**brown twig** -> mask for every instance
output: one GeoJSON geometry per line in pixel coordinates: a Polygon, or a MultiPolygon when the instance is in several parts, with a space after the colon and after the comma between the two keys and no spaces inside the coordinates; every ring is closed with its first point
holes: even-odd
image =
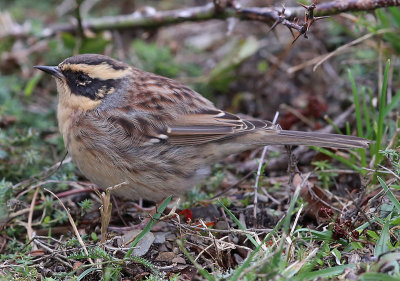
{"type": "MultiPolygon", "coordinates": [[[[215,19],[225,19],[235,17],[244,20],[252,20],[259,21],[271,24],[277,22],[300,32],[299,36],[304,34],[305,36],[312,23],[324,16],[329,16],[344,12],[361,11],[367,11],[385,7],[396,6],[400,6],[400,0],[351,0],[347,1],[333,1],[317,5],[314,3],[308,6],[303,5],[306,10],[305,22],[302,24],[290,21],[304,16],[304,9],[301,7],[284,8],[284,14],[281,8],[249,7],[245,8],[241,8],[236,5],[219,6],[217,9],[213,3],[202,6],[165,11],[158,11],[146,13],[137,10],[134,14],[95,18],[81,21],[82,29],[88,29],[99,32],[105,30],[143,28],[152,28],[152,29],[184,22],[194,22],[215,19]]],[[[53,25],[43,30],[39,37],[48,37],[53,36],[61,32],[76,32],[79,22],[63,24],[53,25]]],[[[8,36],[19,37],[33,36],[35,33],[30,27],[16,26],[0,33],[0,38],[8,36]]]]}
{"type": "Polygon", "coordinates": [[[38,186],[33,196],[29,210],[28,220],[27,227],[27,231],[28,239],[31,240],[33,239],[33,235],[32,222],[34,209],[37,196],[40,189],[38,186]]]}
{"type": "MultiPolygon", "coordinates": [[[[332,52],[328,54],[323,56],[315,65],[313,68],[313,72],[314,71],[324,62],[330,58],[345,50],[350,47],[368,39],[374,36],[392,32],[396,32],[396,30],[392,28],[387,28],[389,29],[382,29],[376,32],[373,32],[366,34],[363,36],[346,44],[341,46],[332,52]]],[[[319,58],[322,56],[318,57],[319,58]]],[[[381,61],[383,60],[378,60],[381,61]]]]}
{"type": "MultiPolygon", "coordinates": [[[[45,188],[44,190],[48,192],[59,201],[61,205],[65,210],[67,213],[69,220],[70,223],[74,231],[76,237],[79,243],[82,247],[86,255],[89,256],[88,250],[87,249],[84,243],[72,217],[69,211],[61,200],[61,199],[58,198],[56,194],[55,194],[51,191],[45,188]]],[[[88,259],[91,264],[93,264],[93,260],[89,257],[88,259]]]]}

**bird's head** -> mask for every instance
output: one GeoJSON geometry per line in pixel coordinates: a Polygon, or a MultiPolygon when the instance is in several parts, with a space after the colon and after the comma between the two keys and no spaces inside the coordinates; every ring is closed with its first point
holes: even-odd
{"type": "Polygon", "coordinates": [[[73,107],[77,109],[90,110],[98,107],[106,97],[124,89],[122,89],[132,74],[130,66],[126,64],[105,56],[96,54],[83,54],[68,58],[57,66],[34,66],[38,69],[50,74],[56,79],[59,96],[59,102],[65,106],[73,107]]]}

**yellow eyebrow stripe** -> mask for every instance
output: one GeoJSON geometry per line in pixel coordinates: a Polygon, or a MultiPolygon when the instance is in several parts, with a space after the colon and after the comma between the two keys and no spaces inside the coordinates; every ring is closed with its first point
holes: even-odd
{"type": "Polygon", "coordinates": [[[98,65],[80,64],[66,64],[60,65],[61,71],[68,70],[76,72],[81,71],[88,75],[90,77],[94,79],[106,80],[111,79],[119,79],[125,77],[131,73],[129,66],[125,69],[116,70],[110,65],[104,62],[104,63],[98,65]]]}

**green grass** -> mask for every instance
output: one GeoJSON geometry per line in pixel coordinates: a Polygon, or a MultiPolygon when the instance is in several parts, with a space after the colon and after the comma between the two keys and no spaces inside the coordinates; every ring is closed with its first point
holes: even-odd
{"type": "MultiPolygon", "coordinates": [[[[288,176],[286,171],[272,172],[264,165],[259,183],[260,197],[264,188],[270,196],[279,198],[279,203],[268,201],[257,206],[272,223],[260,227],[271,227],[266,231],[255,230],[242,222],[245,211],[251,208],[253,179],[249,177],[238,187],[227,189],[236,193],[212,202],[213,195],[220,193],[222,184],[234,182],[245,176],[237,172],[238,163],[218,164],[204,185],[193,190],[180,204],[181,209],[210,204],[227,215],[217,219],[229,225],[228,233],[210,224],[208,231],[186,232],[192,225],[174,213],[166,222],[177,236],[175,241],[167,241],[174,247],[170,250],[185,256],[187,264],[181,267],[196,269],[195,277],[210,280],[337,280],[349,272],[360,280],[400,280],[400,274],[400,204],[398,198],[400,190],[400,172],[398,140],[393,138],[400,127],[399,108],[400,98],[398,56],[400,52],[400,11],[398,7],[375,11],[377,22],[361,15],[355,15],[359,21],[350,27],[336,24],[335,34],[328,34],[327,47],[347,42],[350,36],[358,37],[367,32],[376,32],[382,29],[398,28],[379,37],[380,49],[363,44],[353,50],[348,58],[361,60],[373,60],[381,56],[386,62],[382,68],[382,86],[377,83],[378,71],[376,64],[356,63],[342,69],[336,61],[332,64],[342,80],[349,82],[350,88],[344,90],[355,106],[355,123],[348,122],[340,128],[326,118],[337,133],[354,134],[374,141],[369,149],[359,149],[346,154],[340,154],[327,149],[314,148],[328,157],[313,159],[315,176],[307,183],[324,189],[330,197],[330,207],[342,210],[326,220],[317,221],[319,209],[312,210],[317,219],[307,218],[306,208],[319,200],[307,200],[298,188],[295,192],[286,182],[278,181],[272,184],[269,177],[275,173],[288,176]],[[229,241],[233,245],[246,247],[244,258],[229,268],[217,262],[217,246],[229,241]],[[345,177],[338,169],[344,166],[360,174],[353,177],[360,181],[361,189],[356,190],[352,182],[345,185],[345,195],[338,195],[334,188],[345,177]],[[201,243],[193,245],[192,236],[196,236],[199,240],[211,238],[210,251],[200,255],[201,243]],[[348,224],[344,217],[349,211],[355,211],[348,224]],[[365,257],[359,262],[353,263],[349,257],[365,257]],[[338,236],[337,227],[343,230],[343,236],[338,236]],[[388,103],[388,93],[394,94],[388,103]],[[392,139],[394,146],[386,148],[392,139]],[[214,266],[207,266],[210,260],[214,266]]],[[[80,52],[108,53],[116,57],[121,55],[113,33],[92,33],[85,39],[77,38],[74,34],[62,33],[55,37],[40,39],[48,44],[47,52],[31,54],[9,73],[5,73],[1,63],[0,90],[0,222],[7,225],[1,230],[0,247],[1,280],[120,280],[138,278],[130,275],[132,269],[140,268],[149,274],[139,280],[162,281],[179,281],[186,272],[168,271],[172,263],[155,261],[159,248],[154,244],[146,257],[133,256],[133,250],[148,232],[157,232],[155,228],[172,197],[166,198],[144,228],[134,239],[127,249],[111,250],[105,246],[115,246],[115,235],[110,231],[109,243],[103,246],[100,242],[97,201],[88,195],[69,196],[63,199],[77,226],[84,232],[82,238],[88,249],[88,254],[84,253],[77,239],[67,231],[57,232],[69,225],[67,214],[53,198],[39,191],[39,198],[33,206],[33,230],[43,232],[37,244],[27,238],[28,219],[33,194],[37,187],[50,189],[57,193],[82,185],[83,179],[74,165],[69,163],[56,170],[46,170],[64,157],[65,151],[63,141],[58,132],[55,107],[55,85],[47,76],[28,71],[33,63],[57,64],[67,57],[80,52]],[[50,264],[65,265],[64,271],[56,271],[51,267],[51,277],[42,269],[50,264]],[[71,265],[81,264],[80,268],[71,268],[60,262],[59,259],[71,265]],[[93,216],[90,222],[85,221],[88,214],[93,216]]],[[[123,53],[129,62],[148,71],[174,78],[193,78],[195,88],[229,110],[249,109],[247,113],[252,112],[257,94],[268,100],[274,94],[261,91],[267,82],[280,87],[290,87],[308,75],[306,70],[298,75],[301,79],[285,76],[279,67],[274,76],[269,73],[276,64],[269,58],[280,54],[265,48],[265,35],[239,38],[234,34],[221,39],[230,43],[229,48],[215,56],[216,46],[204,51],[209,62],[196,64],[179,59],[186,53],[195,54],[203,51],[186,49],[184,39],[176,49],[160,44],[155,30],[149,30],[141,37],[141,30],[125,36],[132,37],[123,53]],[[246,76],[256,75],[260,83],[253,92],[245,88],[247,77],[238,77],[242,66],[246,76]]],[[[43,29],[44,11],[55,11],[56,4],[41,2],[39,6],[25,5],[30,1],[20,0],[12,4],[8,1],[0,1],[22,23],[28,17],[38,35],[43,29]],[[32,14],[37,13],[39,17],[31,19],[32,14]]],[[[0,55],[14,54],[14,50],[27,49],[39,39],[32,37],[28,40],[8,38],[0,40],[0,55]]],[[[312,92],[319,90],[311,84],[293,90],[312,92]]],[[[238,253],[237,249],[224,249],[219,253],[224,257],[238,253]]],[[[114,220],[120,223],[118,216],[130,220],[139,218],[119,213],[114,220]]],[[[101,14],[104,7],[98,4],[94,11],[101,14]]],[[[104,13],[118,13],[115,6],[104,13]]],[[[295,62],[288,57],[281,66],[295,62]]],[[[113,207],[125,211],[125,204],[117,205],[113,207]]],[[[291,52],[303,47],[295,45],[291,52]]],[[[58,21],[66,21],[69,14],[58,21]]],[[[316,34],[314,40],[323,40],[316,34]]]]}
{"type": "MultiPolygon", "coordinates": [[[[390,64],[390,60],[387,61],[383,77],[383,82],[378,96],[379,104],[379,108],[376,112],[371,104],[373,98],[367,95],[371,91],[366,91],[363,87],[360,91],[355,81],[351,69],[348,70],[349,79],[351,83],[355,108],[357,135],[360,137],[364,137],[369,138],[372,142],[369,149],[369,157],[373,160],[371,164],[367,163],[367,151],[364,149],[357,149],[357,157],[352,157],[346,158],[336,154],[324,148],[312,147],[316,150],[327,155],[332,158],[344,164],[352,169],[357,171],[363,175],[367,174],[366,168],[373,166],[376,170],[383,159],[382,151],[386,149],[385,139],[387,142],[390,138],[388,131],[392,121],[390,115],[396,112],[400,99],[400,92],[399,90],[388,105],[387,102],[387,87],[390,64]],[[362,96],[362,104],[360,101],[360,92],[362,96]],[[366,128],[366,133],[364,133],[364,128],[366,128]]],[[[349,134],[351,131],[347,124],[347,133],[349,134]]],[[[376,171],[373,177],[376,177],[377,173],[376,171]]],[[[338,128],[337,131],[341,132],[338,128]]]]}

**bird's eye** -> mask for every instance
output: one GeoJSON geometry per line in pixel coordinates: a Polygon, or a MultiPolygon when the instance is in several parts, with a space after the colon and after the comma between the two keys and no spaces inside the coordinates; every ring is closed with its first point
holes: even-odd
{"type": "Polygon", "coordinates": [[[79,83],[83,83],[87,81],[87,77],[83,74],[79,74],[77,78],[77,80],[79,83]]]}

